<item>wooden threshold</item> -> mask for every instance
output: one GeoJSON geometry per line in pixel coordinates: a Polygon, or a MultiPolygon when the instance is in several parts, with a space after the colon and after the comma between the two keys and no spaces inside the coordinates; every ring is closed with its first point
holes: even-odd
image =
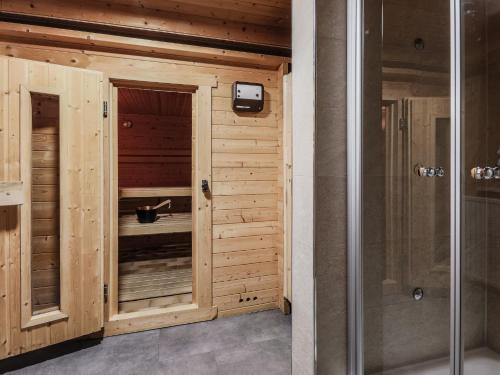
{"type": "Polygon", "coordinates": [[[152,310],[160,308],[165,308],[182,305],[191,304],[192,302],[192,293],[191,293],[162,297],[143,299],[145,300],[132,301],[120,302],[118,308],[119,314],[135,312],[139,311],[152,310]]]}
{"type": "Polygon", "coordinates": [[[173,233],[189,232],[192,231],[192,213],[176,213],[174,214],[162,214],[158,215],[159,218],[153,223],[139,223],[137,219],[136,215],[124,215],[119,218],[119,236],[130,236],[149,235],[173,233]]]}
{"type": "Polygon", "coordinates": [[[169,197],[188,196],[192,195],[192,187],[140,187],[136,188],[119,188],[119,199],[130,198],[135,198],[158,197],[169,197]]]}
{"type": "Polygon", "coordinates": [[[111,317],[109,321],[104,324],[104,335],[109,336],[160,328],[185,324],[204,321],[216,319],[218,310],[216,307],[199,308],[196,303],[189,304],[129,313],[117,314],[111,317]]]}

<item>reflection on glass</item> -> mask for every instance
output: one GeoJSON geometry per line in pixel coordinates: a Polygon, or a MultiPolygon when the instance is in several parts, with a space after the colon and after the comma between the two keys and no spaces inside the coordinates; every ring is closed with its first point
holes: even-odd
{"type": "Polygon", "coordinates": [[[449,1],[393,0],[377,0],[364,2],[363,141],[363,238],[364,367],[367,374],[384,373],[399,374],[409,366],[416,369],[431,360],[437,360],[442,368],[449,372],[450,330],[450,195],[449,170],[450,166],[449,33],[449,1]]]}

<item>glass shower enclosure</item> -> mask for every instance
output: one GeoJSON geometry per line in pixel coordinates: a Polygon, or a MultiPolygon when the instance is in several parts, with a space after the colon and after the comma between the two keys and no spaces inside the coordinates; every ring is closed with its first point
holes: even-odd
{"type": "Polygon", "coordinates": [[[349,2],[348,81],[349,248],[349,374],[500,374],[500,0],[354,0],[349,2]]]}

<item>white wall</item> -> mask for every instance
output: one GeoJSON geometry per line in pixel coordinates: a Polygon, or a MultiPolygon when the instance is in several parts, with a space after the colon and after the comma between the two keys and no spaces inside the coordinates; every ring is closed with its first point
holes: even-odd
{"type": "Polygon", "coordinates": [[[314,302],[314,254],[313,250],[314,228],[313,224],[314,212],[314,165],[315,89],[314,79],[315,71],[315,53],[314,49],[315,31],[315,1],[309,0],[292,0],[292,34],[293,106],[293,219],[292,242],[292,286],[293,290],[292,339],[292,375],[305,375],[314,374],[315,360],[315,330],[314,323],[315,319],[314,302]]]}

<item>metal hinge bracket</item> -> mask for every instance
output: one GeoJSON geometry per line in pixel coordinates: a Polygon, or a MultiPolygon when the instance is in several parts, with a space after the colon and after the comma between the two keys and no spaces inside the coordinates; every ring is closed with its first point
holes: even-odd
{"type": "Polygon", "coordinates": [[[108,301],[108,285],[106,284],[104,284],[103,293],[104,299],[104,303],[107,303],[108,301]]]}
{"type": "Polygon", "coordinates": [[[103,103],[103,117],[106,118],[108,117],[108,103],[109,102],[105,101],[103,103]]]}

